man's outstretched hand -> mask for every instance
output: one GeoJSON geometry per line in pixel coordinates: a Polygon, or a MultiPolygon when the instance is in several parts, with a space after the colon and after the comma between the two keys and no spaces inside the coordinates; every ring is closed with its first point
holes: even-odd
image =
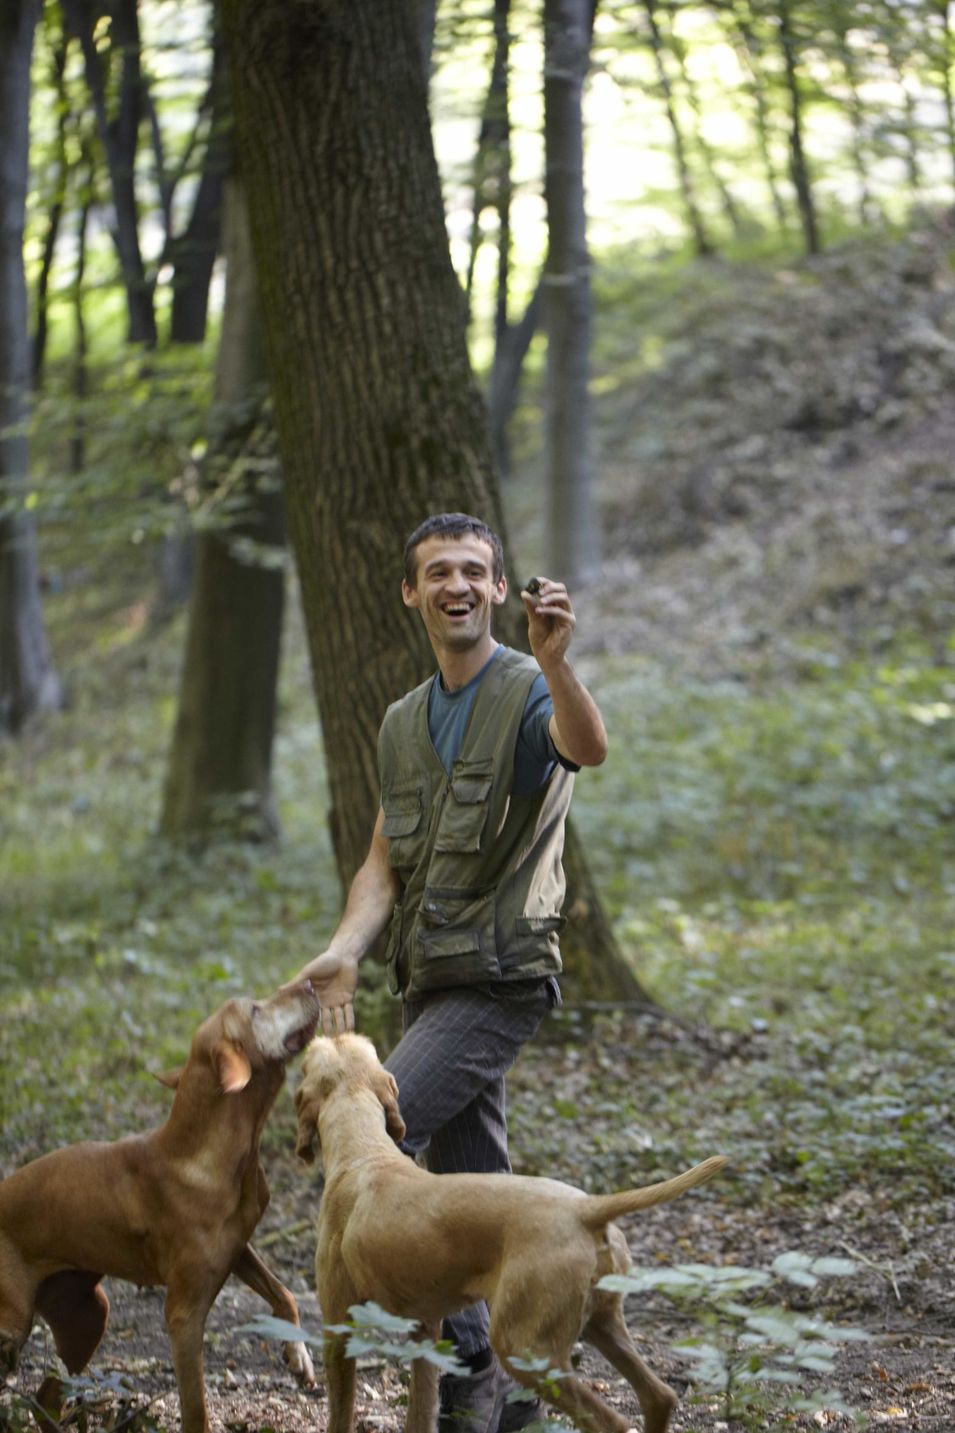
{"type": "Polygon", "coordinates": [[[306,965],[298,974],[296,980],[310,979],[318,995],[321,1006],[320,1022],[323,1033],[328,1036],[354,1031],[355,1022],[353,1001],[358,981],[357,962],[349,960],[331,951],[327,951],[306,965]]]}

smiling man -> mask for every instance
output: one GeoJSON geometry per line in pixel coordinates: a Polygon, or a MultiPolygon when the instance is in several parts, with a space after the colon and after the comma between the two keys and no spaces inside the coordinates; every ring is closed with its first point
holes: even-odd
{"type": "MultiPolygon", "coordinates": [[[[559,941],[564,885],[561,857],[574,771],[603,762],[608,744],[600,712],[566,658],[576,619],[564,584],[544,578],[523,594],[532,658],[498,644],[491,632],[492,609],[507,597],[501,541],[482,521],[462,513],[431,516],[410,535],[405,548],[404,603],[421,614],[439,671],[387,710],[379,736],[380,808],[368,856],[354,879],[343,915],[326,951],[303,970],[319,990],[326,1034],[351,1029],[359,961],[390,921],[387,961],[390,988],[403,999],[403,1037],[385,1064],[397,1079],[409,1153],[425,1151],[433,1172],[509,1172],[504,1076],[548,1009],[558,1003],[559,941]]],[[[447,1322],[470,1376],[442,1378],[440,1433],[511,1433],[539,1415],[534,1404],[504,1402],[511,1384],[490,1354],[487,1306],[475,1305],[447,1322]]]]}

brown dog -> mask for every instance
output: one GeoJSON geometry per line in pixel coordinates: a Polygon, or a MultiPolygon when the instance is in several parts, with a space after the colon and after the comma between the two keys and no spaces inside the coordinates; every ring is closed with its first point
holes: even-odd
{"type": "MultiPolygon", "coordinates": [[[[108,1143],[84,1143],[63,1148],[28,1163],[0,1183],[0,1369],[13,1371],[37,1312],[49,1323],[61,1360],[73,1375],[85,1368],[105,1331],[110,1305],[100,1282],[105,1274],[143,1285],[166,1285],[165,1311],[181,1404],[183,1433],[207,1433],[202,1347],[206,1315],[230,1272],[267,1300],[276,1316],[299,1323],[296,1301],[247,1244],[270,1198],[257,1153],[264,1122],[283,1082],[286,1062],[312,1038],[321,1006],[309,981],[283,988],[266,1003],[233,998],[198,1028],[185,1067],[162,1080],[176,1089],[170,1116],[158,1130],[108,1143]]],[[[286,1360],[304,1384],[315,1381],[311,1362],[303,1343],[286,1344],[286,1360]]]]}
{"type": "MultiPolygon", "coordinates": [[[[540,1392],[586,1433],[624,1433],[629,1423],[571,1373],[571,1350],[580,1336],[598,1348],[635,1389],[648,1433],[665,1433],[678,1398],[640,1359],[622,1317],[622,1296],[595,1288],[602,1275],[626,1272],[630,1263],[627,1242],[613,1219],[671,1199],[714,1175],[727,1161],[717,1156],[664,1183],[605,1196],[591,1196],[555,1180],[507,1175],[428,1174],[394,1146],[404,1135],[394,1078],[381,1067],[371,1043],[358,1035],[314,1039],[306,1054],[303,1081],[296,1094],[299,1126],[297,1153],[310,1163],[318,1136],[326,1180],[317,1224],[316,1281],[325,1323],[343,1323],[351,1305],[372,1300],[394,1315],[420,1320],[428,1336],[437,1337],[442,1317],[484,1298],[491,1307],[490,1340],[501,1363],[525,1386],[534,1387],[540,1376],[510,1360],[543,1360],[563,1376],[543,1382],[540,1392]]],[[[344,1336],[329,1334],[325,1343],[330,1433],[351,1433],[354,1398],[354,1361],[346,1357],[344,1336]]],[[[407,1428],[414,1433],[432,1433],[436,1413],[437,1369],[422,1359],[413,1362],[407,1428]]]]}

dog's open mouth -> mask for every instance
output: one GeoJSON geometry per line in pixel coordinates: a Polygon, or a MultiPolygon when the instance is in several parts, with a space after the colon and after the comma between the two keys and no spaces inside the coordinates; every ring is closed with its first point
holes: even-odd
{"type": "Polygon", "coordinates": [[[284,1040],[284,1046],[290,1055],[297,1054],[310,1042],[314,1035],[318,1024],[318,1014],[305,1025],[289,1033],[284,1040]]]}

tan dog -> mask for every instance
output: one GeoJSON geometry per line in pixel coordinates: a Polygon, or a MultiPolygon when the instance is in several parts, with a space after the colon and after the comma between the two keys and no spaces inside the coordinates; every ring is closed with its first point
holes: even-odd
{"type": "MultiPolygon", "coordinates": [[[[607,1196],[589,1196],[571,1186],[548,1179],[507,1175],[429,1174],[394,1146],[404,1135],[394,1078],[381,1067],[371,1043],[356,1035],[314,1040],[306,1053],[303,1081],[296,1094],[299,1126],[297,1153],[310,1163],[318,1135],[326,1178],[318,1222],[316,1281],[325,1323],[343,1323],[351,1305],[372,1300],[394,1315],[420,1320],[429,1336],[436,1337],[443,1317],[483,1298],[491,1305],[490,1341],[501,1363],[525,1386],[533,1387],[540,1375],[512,1364],[511,1359],[542,1359],[565,1375],[542,1385],[540,1392],[586,1433],[624,1433],[629,1423],[570,1372],[572,1346],[580,1336],[592,1343],[634,1387],[648,1433],[665,1433],[678,1398],[640,1359],[622,1317],[622,1296],[594,1288],[603,1275],[626,1272],[630,1263],[627,1242],[612,1220],[673,1198],[715,1174],[727,1161],[717,1156],[664,1183],[607,1196]]],[[[346,1356],[343,1336],[326,1336],[329,1433],[350,1433],[353,1417],[355,1363],[346,1356]]],[[[407,1428],[413,1433],[432,1433],[436,1414],[437,1369],[420,1359],[413,1362],[407,1428]]]]}
{"type": "MultiPolygon", "coordinates": [[[[284,988],[265,1003],[233,998],[197,1029],[185,1067],[173,1075],[160,1077],[176,1091],[169,1117],[159,1130],[109,1143],[84,1143],[63,1148],[30,1162],[0,1182],[0,1368],[13,1371],[37,1312],[49,1323],[59,1355],[73,1375],[84,1369],[104,1334],[110,1306],[100,1282],[104,1275],[167,1288],[165,1311],[180,1397],[183,1433],[207,1433],[202,1346],[206,1315],[230,1272],[264,1298],[277,1316],[299,1323],[296,1301],[247,1244],[268,1203],[269,1191],[258,1157],[259,1135],[284,1079],[285,1063],[312,1038],[320,1007],[310,982],[284,988]]],[[[286,1344],[286,1360],[303,1383],[315,1381],[311,1362],[303,1343],[286,1344]]],[[[59,1381],[50,1379],[48,1400],[55,1400],[59,1381]]]]}

